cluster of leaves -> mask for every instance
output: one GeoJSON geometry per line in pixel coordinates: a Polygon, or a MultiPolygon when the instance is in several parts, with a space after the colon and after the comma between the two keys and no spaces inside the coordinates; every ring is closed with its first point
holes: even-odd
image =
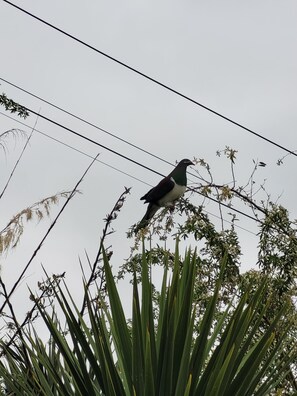
{"type": "Polygon", "coordinates": [[[297,270],[297,222],[289,219],[288,211],[280,205],[269,203],[270,209],[260,226],[259,257],[258,263],[263,272],[269,274],[273,274],[274,284],[274,288],[281,297],[283,293],[296,288],[297,270]]]}
{"type": "Polygon", "coordinates": [[[29,116],[29,113],[27,109],[23,106],[17,103],[13,100],[8,98],[5,93],[2,93],[0,96],[0,105],[4,106],[5,110],[10,112],[13,113],[17,113],[18,116],[25,119],[26,118],[29,116]]]}
{"type": "Polygon", "coordinates": [[[159,304],[159,317],[154,321],[152,298],[152,285],[149,278],[149,264],[144,253],[142,259],[142,273],[141,300],[135,272],[133,284],[132,322],[127,322],[107,257],[103,252],[109,307],[102,300],[100,306],[94,303],[90,295],[86,295],[87,317],[82,317],[68,290],[57,284],[55,288],[55,297],[67,323],[67,332],[63,331],[54,309],[49,313],[42,304],[38,304],[38,309],[48,329],[51,339],[48,345],[41,341],[34,329],[23,333],[23,338],[9,347],[2,341],[6,358],[0,362],[0,373],[6,393],[18,395],[30,394],[49,395],[132,395],[172,395],[239,396],[277,394],[281,380],[286,374],[292,359],[292,353],[281,356],[286,340],[284,336],[286,328],[280,334],[280,340],[274,344],[276,328],[279,320],[287,311],[286,303],[279,311],[268,328],[260,336],[258,332],[270,302],[263,303],[263,295],[267,289],[267,281],[263,281],[252,296],[247,290],[227,319],[231,305],[227,306],[225,312],[220,321],[215,320],[219,290],[222,284],[226,258],[221,261],[221,269],[214,292],[210,298],[203,317],[199,323],[198,332],[195,331],[196,311],[194,300],[195,277],[197,256],[189,251],[180,264],[180,255],[176,249],[171,280],[168,284],[170,269],[165,265],[159,304]]]}
{"type": "MultiPolygon", "coordinates": [[[[237,289],[240,282],[240,275],[239,275],[241,251],[237,235],[234,228],[234,223],[231,224],[231,228],[220,231],[217,230],[204,211],[202,206],[198,207],[194,206],[186,199],[181,199],[176,205],[176,209],[179,214],[183,216],[183,222],[176,224],[173,219],[173,216],[165,209],[157,219],[151,225],[152,233],[166,240],[174,229],[176,238],[183,240],[187,240],[194,239],[195,246],[200,244],[199,256],[199,260],[196,264],[199,268],[196,274],[195,289],[200,305],[206,305],[209,298],[209,294],[213,292],[220,270],[219,264],[223,256],[227,253],[227,263],[223,281],[223,287],[220,292],[220,298],[223,302],[229,299],[229,293],[234,293],[237,289]],[[162,225],[162,221],[165,216],[165,226],[162,225]]],[[[141,271],[141,255],[138,251],[139,239],[147,235],[147,229],[137,235],[135,244],[132,249],[129,259],[122,265],[118,274],[119,278],[123,278],[126,273],[132,273],[136,269],[140,275],[141,271]]],[[[169,249],[158,244],[156,247],[151,246],[146,254],[150,257],[150,262],[154,265],[159,265],[164,261],[164,257],[167,257],[169,265],[173,266],[173,259],[174,255],[169,249]]]]}

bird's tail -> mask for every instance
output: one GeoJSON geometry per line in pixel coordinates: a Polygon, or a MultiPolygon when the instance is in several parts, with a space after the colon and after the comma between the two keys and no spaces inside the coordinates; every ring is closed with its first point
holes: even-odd
{"type": "Polygon", "coordinates": [[[136,234],[140,229],[141,229],[146,227],[149,223],[152,217],[153,217],[160,207],[157,205],[153,203],[149,203],[147,210],[144,216],[140,222],[138,224],[135,229],[136,234]]]}

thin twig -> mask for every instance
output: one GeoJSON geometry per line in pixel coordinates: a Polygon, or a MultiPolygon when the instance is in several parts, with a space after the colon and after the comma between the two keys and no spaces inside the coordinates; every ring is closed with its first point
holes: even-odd
{"type": "MultiPolygon", "coordinates": [[[[29,357],[28,355],[28,352],[25,346],[25,342],[23,336],[22,329],[17,319],[15,314],[14,309],[9,299],[8,300],[8,305],[11,313],[11,317],[17,330],[16,331],[19,335],[21,339],[22,343],[21,344],[25,359],[28,370],[31,366],[29,357]]],[[[8,297],[6,287],[1,277],[0,278],[0,284],[2,288],[3,292],[3,296],[4,296],[6,300],[8,297]]]]}
{"type": "MultiPolygon", "coordinates": [[[[86,305],[87,290],[88,290],[91,284],[96,278],[95,274],[98,263],[102,252],[104,240],[108,234],[108,229],[112,221],[116,218],[116,214],[121,208],[125,199],[126,195],[130,193],[130,188],[125,188],[125,190],[120,196],[113,207],[110,213],[106,216],[105,221],[105,226],[102,233],[98,250],[91,271],[89,278],[85,286],[85,293],[83,303],[80,314],[83,316],[86,305]]],[[[101,290],[103,286],[103,279],[101,276],[101,280],[99,290],[101,290]]]]}

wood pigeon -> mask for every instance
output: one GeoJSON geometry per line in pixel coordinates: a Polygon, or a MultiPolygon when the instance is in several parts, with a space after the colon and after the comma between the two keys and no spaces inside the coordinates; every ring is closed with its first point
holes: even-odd
{"type": "Polygon", "coordinates": [[[177,165],[169,175],[160,181],[158,185],[154,187],[150,190],[142,197],[139,199],[144,200],[144,203],[149,203],[147,210],[143,218],[136,227],[135,232],[147,226],[150,220],[158,210],[162,207],[174,206],[175,201],[176,201],[185,193],[186,189],[187,181],[186,170],[189,165],[195,165],[188,159],[182,159],[177,165]]]}

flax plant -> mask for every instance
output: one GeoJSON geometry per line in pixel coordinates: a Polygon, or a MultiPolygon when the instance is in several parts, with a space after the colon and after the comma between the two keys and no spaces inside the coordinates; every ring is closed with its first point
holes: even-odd
{"type": "Polygon", "coordinates": [[[220,275],[217,280],[215,290],[208,303],[203,317],[197,327],[196,318],[197,307],[193,304],[195,275],[199,268],[194,252],[188,251],[181,263],[177,245],[173,270],[165,263],[156,320],[154,314],[149,260],[144,252],[142,258],[142,279],[139,285],[134,272],[132,303],[132,320],[127,320],[107,256],[103,249],[103,260],[108,300],[104,298],[93,299],[88,288],[85,297],[86,307],[84,317],[80,313],[80,309],[74,302],[68,289],[60,283],[55,287],[56,304],[64,315],[58,320],[54,308],[51,313],[37,299],[39,312],[50,333],[50,343],[44,343],[33,328],[29,331],[24,331],[22,340],[7,347],[1,342],[5,354],[0,363],[0,374],[3,384],[3,395],[61,395],[157,396],[259,396],[281,394],[278,385],[287,373],[293,356],[289,353],[284,356],[282,352],[286,342],[286,329],[275,337],[276,324],[287,312],[286,303],[278,313],[267,330],[261,331],[261,324],[270,303],[269,299],[263,301],[268,281],[263,281],[259,288],[252,293],[248,291],[242,295],[235,308],[229,305],[220,319],[216,319],[217,302],[227,260],[222,259],[220,275]],[[66,321],[67,332],[60,330],[66,321]]]}

